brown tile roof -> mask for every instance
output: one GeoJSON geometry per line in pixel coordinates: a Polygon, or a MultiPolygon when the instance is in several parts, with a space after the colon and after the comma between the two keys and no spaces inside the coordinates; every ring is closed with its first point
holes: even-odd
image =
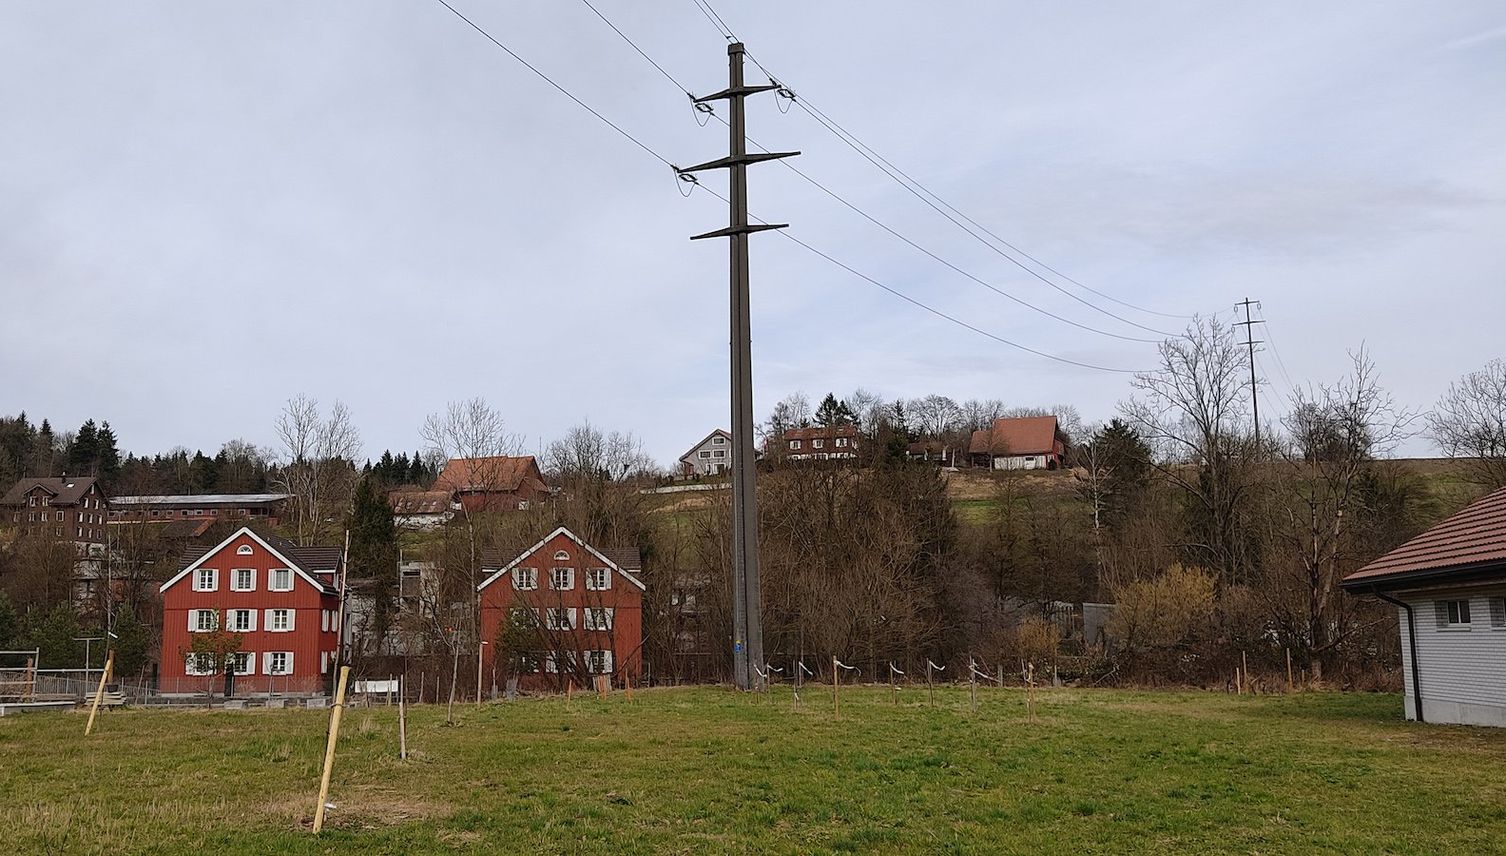
{"type": "Polygon", "coordinates": [[[855,437],[859,434],[855,425],[836,425],[827,427],[813,426],[787,429],[782,436],[785,441],[794,440],[823,439],[842,437],[855,437]]]}
{"type": "MultiPolygon", "coordinates": [[[[481,566],[484,575],[495,571],[509,564],[532,548],[533,543],[519,547],[485,551],[481,557],[481,566]]],[[[594,548],[622,570],[636,573],[642,570],[641,551],[636,547],[599,548],[594,548]]]]}
{"type": "Polygon", "coordinates": [[[25,497],[33,488],[40,486],[51,495],[51,505],[72,505],[77,503],[97,481],[92,477],[75,477],[53,478],[29,477],[21,479],[13,485],[0,501],[0,505],[16,506],[25,504],[25,497]]]}
{"type": "Polygon", "coordinates": [[[1506,487],[1489,494],[1346,577],[1343,584],[1345,588],[1359,588],[1396,579],[1402,580],[1422,576],[1430,577],[1458,571],[1474,571],[1493,566],[1506,570],[1506,487]]]}
{"type": "Polygon", "coordinates": [[[450,511],[451,495],[448,491],[425,491],[398,490],[388,493],[388,501],[394,514],[402,515],[415,514],[438,514],[450,511]]]}
{"type": "MultiPolygon", "coordinates": [[[[258,537],[262,538],[270,546],[304,571],[309,573],[328,572],[338,570],[343,552],[343,548],[338,546],[300,546],[289,539],[263,532],[257,532],[258,537]]],[[[180,552],[178,570],[184,569],[213,549],[218,544],[199,544],[186,547],[180,552]]]]}
{"type": "Polygon", "coordinates": [[[449,460],[431,488],[432,491],[459,492],[514,492],[529,484],[537,488],[544,487],[539,469],[534,456],[494,456],[478,458],[455,458],[449,460]]]}
{"type": "Polygon", "coordinates": [[[1057,434],[1057,418],[1053,416],[997,418],[990,428],[972,432],[969,447],[969,454],[1016,455],[1046,454],[1054,451],[1057,434]]]}

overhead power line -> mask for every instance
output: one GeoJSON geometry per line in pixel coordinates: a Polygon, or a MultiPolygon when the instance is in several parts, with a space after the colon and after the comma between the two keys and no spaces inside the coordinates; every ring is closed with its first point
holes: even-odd
{"type": "MultiPolygon", "coordinates": [[[[1024,299],[964,269],[905,235],[787,161],[781,160],[781,164],[808,183],[890,235],[961,276],[1019,305],[1057,321],[1088,332],[1125,341],[1155,344],[1162,340],[1122,334],[1098,328],[1058,314],[1024,299]]],[[[672,74],[667,71],[588,0],[581,0],[589,9],[678,89],[685,89],[672,74]]],[[[744,137],[751,145],[767,153],[768,149],[749,137],[744,137]]],[[[1169,335],[1132,322],[1126,322],[1142,329],[1163,335],[1169,335]]],[[[721,116],[715,116],[720,122],[727,123],[721,116]]],[[[1029,274],[1039,276],[1024,268],[1029,274]]]]}
{"type": "MultiPolygon", "coordinates": [[[[1116,368],[1082,361],[1036,349],[985,330],[912,297],[874,278],[862,273],[831,255],[796,237],[786,230],[778,230],[779,234],[789,239],[817,256],[878,288],[927,312],[994,341],[1045,359],[1090,370],[1126,374],[1138,373],[1142,370],[1116,368]]],[[[584,110],[655,159],[679,173],[680,169],[672,162],[562,86],[445,0],[435,0],[494,45],[584,110]]],[[[710,188],[697,184],[709,193],[726,203],[728,198],[710,188]]],[[[763,225],[768,222],[756,217],[750,217],[763,225]]]]}
{"type": "MultiPolygon", "coordinates": [[[[1136,327],[1164,336],[1173,334],[1143,325],[1105,309],[1063,288],[1011,256],[957,219],[961,219],[997,242],[1065,281],[1116,304],[1144,313],[1172,319],[1191,319],[1191,315],[1158,311],[1129,302],[1078,281],[1003,238],[951,204],[893,163],[803,97],[791,92],[792,100],[814,120],[886,175],[962,230],[1025,271],[1061,293],[1099,312],[1136,327]]],[[[709,16],[715,15],[718,28],[730,39],[736,38],[735,33],[723,22],[708,0],[692,0],[709,16]]],[[[781,81],[750,52],[748,58],[774,82],[781,81]]]]}

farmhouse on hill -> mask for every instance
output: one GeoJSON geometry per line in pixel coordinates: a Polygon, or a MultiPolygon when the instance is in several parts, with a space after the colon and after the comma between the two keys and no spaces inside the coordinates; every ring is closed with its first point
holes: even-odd
{"type": "Polygon", "coordinates": [[[679,458],[681,478],[688,478],[700,476],[720,475],[730,471],[732,460],[732,439],[729,431],[719,428],[714,430],[679,458]]]}
{"type": "Polygon", "coordinates": [[[637,681],[641,672],[643,643],[641,559],[638,548],[605,549],[592,546],[562,526],[516,555],[495,555],[483,559],[484,580],[476,587],[480,595],[483,668],[496,678],[517,677],[522,685],[562,687],[568,679],[584,687],[595,674],[637,681]],[[498,660],[499,647],[505,659],[498,660]]]}
{"type": "Polygon", "coordinates": [[[430,490],[448,492],[466,511],[507,511],[527,508],[529,503],[546,496],[548,489],[534,455],[521,456],[496,456],[449,459],[430,490]]]}
{"type": "Polygon", "coordinates": [[[790,461],[830,460],[843,461],[855,459],[860,439],[859,432],[855,425],[849,423],[824,426],[809,426],[786,429],[777,440],[778,450],[790,461]]]}
{"type": "Polygon", "coordinates": [[[1345,578],[1342,588],[1355,595],[1373,595],[1396,606],[1400,628],[1406,718],[1426,722],[1506,726],[1506,487],[1484,497],[1345,578]]]}
{"type": "Polygon", "coordinates": [[[997,418],[989,428],[974,431],[970,438],[969,455],[975,465],[995,469],[1058,469],[1063,465],[1067,450],[1067,438],[1061,430],[1056,416],[997,418]]]}
{"type": "Polygon", "coordinates": [[[338,650],[342,549],[338,547],[302,547],[277,536],[260,534],[243,526],[216,546],[186,551],[176,574],[160,586],[163,611],[159,690],[164,695],[216,692],[224,690],[227,695],[310,695],[323,693],[338,650]],[[240,645],[230,655],[228,668],[221,669],[218,657],[195,652],[195,639],[206,640],[221,632],[240,638],[240,645]]]}
{"type": "Polygon", "coordinates": [[[74,542],[81,550],[102,549],[106,543],[105,525],[110,503],[94,477],[33,477],[20,479],[6,493],[0,503],[5,512],[4,519],[25,534],[54,535],[60,539],[74,542]]]}

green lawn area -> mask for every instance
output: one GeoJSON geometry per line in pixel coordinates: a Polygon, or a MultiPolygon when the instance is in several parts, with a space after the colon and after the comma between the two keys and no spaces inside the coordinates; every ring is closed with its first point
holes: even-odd
{"type": "Polygon", "coordinates": [[[1258,697],[1172,691],[1058,690],[1038,693],[1038,722],[1028,723],[1021,690],[980,691],[980,710],[971,713],[965,689],[940,691],[933,710],[921,689],[905,690],[897,707],[886,689],[844,688],[840,721],[832,716],[830,691],[812,687],[797,713],[787,687],[769,696],[746,696],[715,688],[641,691],[634,698],[536,699],[462,710],[457,727],[445,727],[443,708],[423,707],[410,717],[410,761],[398,761],[395,708],[350,709],[342,732],[331,798],[337,805],[321,838],[309,834],[328,714],[315,711],[117,711],[103,715],[94,737],[82,739],[83,714],[25,714],[0,720],[0,853],[818,853],[831,852],[920,853],[1471,853],[1506,852],[1506,731],[1407,724],[1395,695],[1310,694],[1258,697]]]}

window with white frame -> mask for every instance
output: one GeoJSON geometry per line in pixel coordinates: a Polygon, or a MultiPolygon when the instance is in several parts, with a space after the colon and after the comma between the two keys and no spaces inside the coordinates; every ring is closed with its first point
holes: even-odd
{"type": "Polygon", "coordinates": [[[592,674],[602,674],[609,673],[613,670],[612,659],[612,652],[605,650],[593,650],[586,652],[588,669],[592,674]]]}
{"type": "Polygon", "coordinates": [[[271,591],[290,591],[293,587],[292,570],[285,568],[274,568],[269,571],[269,578],[268,589],[271,591]]]}
{"type": "Polygon", "coordinates": [[[554,555],[554,559],[557,561],[569,561],[569,556],[568,552],[564,550],[559,550],[554,555]]]}
{"type": "Polygon", "coordinates": [[[231,656],[231,663],[235,675],[250,675],[255,673],[255,654],[247,652],[239,652],[231,656]]]}
{"type": "Polygon", "coordinates": [[[599,591],[610,589],[611,577],[608,568],[602,567],[587,568],[586,585],[586,590],[599,591]]]}
{"type": "Polygon", "coordinates": [[[237,548],[237,555],[252,555],[254,551],[250,545],[242,545],[237,548]]]}
{"type": "Polygon", "coordinates": [[[551,607],[546,611],[546,628],[550,630],[568,630],[573,629],[574,625],[575,610],[571,608],[551,607]]]}
{"type": "Polygon", "coordinates": [[[844,437],[840,437],[835,439],[835,445],[839,447],[845,447],[849,445],[849,438],[844,437]]]}
{"type": "Polygon", "coordinates": [[[802,445],[800,439],[794,439],[789,442],[789,448],[793,450],[800,450],[802,445]]]}
{"type": "Polygon", "coordinates": [[[265,675],[287,675],[292,673],[293,663],[293,652],[268,652],[264,655],[265,669],[265,675]]]}
{"type": "Polygon", "coordinates": [[[609,607],[589,607],[584,609],[584,629],[590,631],[608,631],[612,630],[613,614],[614,610],[609,607]]]}
{"type": "Polygon", "coordinates": [[[185,674],[191,676],[202,676],[215,674],[214,661],[214,655],[205,653],[190,653],[185,656],[185,674]]]}
{"type": "Polygon", "coordinates": [[[291,632],[294,628],[294,611],[290,609],[278,608],[267,610],[265,629],[270,632],[291,632]]]}
{"type": "Polygon", "coordinates": [[[189,611],[188,618],[188,627],[191,632],[213,632],[219,628],[218,611],[213,609],[194,609],[189,611]]]}
{"type": "Polygon", "coordinates": [[[726,438],[722,436],[718,435],[713,438],[713,445],[726,445],[726,438]]]}
{"type": "Polygon", "coordinates": [[[824,447],[824,440],[819,438],[812,441],[812,447],[815,449],[819,449],[824,447]]]}
{"type": "Polygon", "coordinates": [[[236,633],[246,633],[255,631],[256,627],[255,611],[251,609],[235,609],[227,611],[227,629],[236,633]]]}
{"type": "Polygon", "coordinates": [[[551,570],[551,589],[558,591],[564,591],[573,590],[574,584],[574,569],[571,567],[553,567],[551,570]]]}
{"type": "Polygon", "coordinates": [[[231,570],[231,585],[230,587],[232,591],[253,591],[255,586],[255,570],[248,568],[240,568],[231,570]]]}
{"type": "Polygon", "coordinates": [[[727,456],[725,450],[715,450],[714,457],[718,459],[723,459],[727,456]]]}
{"type": "Polygon", "coordinates": [[[193,591],[217,591],[218,574],[217,569],[207,568],[199,568],[194,571],[193,591]]]}
{"type": "Polygon", "coordinates": [[[698,454],[699,459],[708,460],[711,458],[711,450],[701,450],[698,454]]]}
{"type": "Polygon", "coordinates": [[[512,573],[513,587],[517,590],[531,591],[538,589],[538,569],[533,567],[519,567],[514,569],[512,573]]]}
{"type": "Polygon", "coordinates": [[[1471,624],[1470,605],[1469,600],[1450,600],[1444,602],[1446,624],[1451,627],[1467,627],[1471,624]]]}

